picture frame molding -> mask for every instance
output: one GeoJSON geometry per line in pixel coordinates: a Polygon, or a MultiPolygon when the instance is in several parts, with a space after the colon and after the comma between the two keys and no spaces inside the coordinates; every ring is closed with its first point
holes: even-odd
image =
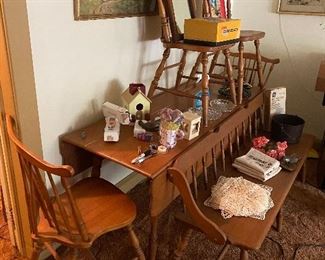
{"type": "Polygon", "coordinates": [[[117,14],[81,14],[80,11],[81,0],[73,0],[74,18],[74,20],[79,21],[93,20],[102,19],[109,19],[122,18],[133,17],[150,16],[154,16],[158,15],[158,9],[156,4],[155,9],[155,10],[151,12],[141,12],[134,14],[135,13],[129,14],[125,13],[117,14]]]}
{"type": "Polygon", "coordinates": [[[289,0],[279,0],[278,2],[277,13],[282,14],[302,15],[306,15],[321,16],[325,16],[325,2],[324,0],[320,0],[323,1],[324,7],[323,11],[316,12],[310,11],[309,11],[291,10],[283,10],[282,3],[289,0]]]}

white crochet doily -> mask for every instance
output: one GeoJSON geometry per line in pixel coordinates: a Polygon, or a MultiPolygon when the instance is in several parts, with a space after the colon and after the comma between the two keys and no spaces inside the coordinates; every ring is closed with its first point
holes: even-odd
{"type": "Polygon", "coordinates": [[[239,216],[250,217],[264,220],[267,211],[274,206],[274,204],[271,198],[271,194],[272,188],[268,186],[260,184],[256,184],[247,180],[242,177],[234,178],[229,178],[222,176],[220,176],[217,183],[211,188],[211,195],[204,203],[204,205],[221,210],[221,214],[225,219],[230,218],[233,216],[239,216]]]}

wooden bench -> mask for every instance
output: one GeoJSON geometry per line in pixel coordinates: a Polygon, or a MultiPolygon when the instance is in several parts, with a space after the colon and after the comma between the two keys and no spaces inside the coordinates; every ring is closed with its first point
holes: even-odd
{"type": "Polygon", "coordinates": [[[257,135],[261,129],[263,120],[258,116],[260,107],[250,103],[244,108],[225,120],[214,132],[206,136],[185,152],[178,157],[172,167],[168,169],[167,177],[175,185],[182,196],[186,211],[177,213],[176,218],[188,227],[182,238],[174,255],[176,259],[181,257],[186,246],[192,229],[197,229],[205,233],[208,238],[224,246],[219,256],[223,257],[230,244],[241,248],[241,259],[248,259],[248,250],[259,250],[267,234],[274,222],[278,223],[276,228],[281,231],[281,208],[297,176],[301,170],[305,175],[305,162],[309,149],[313,146],[314,139],[313,135],[304,134],[298,144],[289,145],[288,154],[295,153],[301,158],[295,170],[291,172],[283,170],[276,176],[264,183],[273,188],[271,196],[275,206],[267,212],[265,220],[241,217],[234,217],[224,220],[219,212],[202,204],[211,195],[211,185],[215,184],[219,176],[233,177],[242,176],[246,179],[256,183],[262,182],[239,172],[231,166],[233,159],[239,155],[245,153],[253,135],[257,135]],[[199,187],[197,178],[203,172],[203,187],[199,187]]]}

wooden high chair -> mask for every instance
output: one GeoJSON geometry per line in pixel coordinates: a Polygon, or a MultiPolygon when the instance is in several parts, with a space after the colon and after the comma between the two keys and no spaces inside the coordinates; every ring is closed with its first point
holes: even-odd
{"type": "MultiPolygon", "coordinates": [[[[183,34],[180,32],[176,22],[173,4],[173,0],[158,0],[159,13],[161,18],[162,32],[162,42],[165,49],[163,55],[163,57],[157,69],[149,90],[148,95],[149,98],[153,97],[157,89],[158,90],[168,92],[175,95],[196,99],[202,99],[203,114],[202,112],[204,126],[208,126],[209,87],[208,84],[209,79],[208,72],[208,54],[211,53],[224,52],[228,80],[231,91],[231,99],[235,105],[237,102],[235,84],[232,75],[232,67],[229,58],[229,48],[235,44],[222,45],[217,47],[189,44],[184,43],[183,38],[183,34]],[[200,98],[193,93],[196,85],[185,85],[181,84],[182,79],[192,80],[193,81],[197,80],[192,72],[190,76],[184,75],[184,69],[186,62],[186,57],[188,52],[195,52],[199,53],[199,58],[195,65],[196,69],[202,63],[202,77],[201,88],[202,94],[200,98]],[[163,72],[167,70],[178,66],[178,70],[174,89],[169,89],[158,86],[159,81],[163,72]],[[171,49],[178,49],[182,51],[182,55],[179,62],[171,65],[167,65],[167,61],[170,55],[171,49]]],[[[189,2],[188,0],[191,17],[195,17],[195,1],[191,0],[189,2]]]]}
{"type": "Polygon", "coordinates": [[[34,249],[32,259],[38,259],[41,251],[45,248],[52,254],[55,259],[61,259],[51,244],[56,242],[73,249],[78,249],[84,252],[91,259],[95,259],[89,249],[95,240],[100,236],[104,234],[118,229],[125,228],[128,230],[132,245],[139,259],[144,260],[145,258],[136,235],[132,227],[132,223],[136,216],[136,207],[129,197],[112,184],[103,179],[92,177],[86,178],[71,186],[68,181],[74,174],[73,168],[68,165],[53,165],[39,158],[27,149],[15,135],[12,118],[7,115],[6,120],[8,134],[18,153],[24,185],[26,195],[31,234],[34,249]],[[64,192],[60,193],[53,176],[60,176],[64,192]],[[49,179],[48,188],[44,182],[42,172],[49,179]]]}

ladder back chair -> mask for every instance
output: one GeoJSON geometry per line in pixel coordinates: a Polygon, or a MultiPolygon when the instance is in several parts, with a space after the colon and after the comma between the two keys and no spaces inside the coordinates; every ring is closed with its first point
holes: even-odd
{"type": "Polygon", "coordinates": [[[32,241],[33,241],[33,252],[32,259],[38,259],[41,250],[46,248],[52,254],[55,259],[60,259],[60,257],[53,247],[51,243],[56,242],[64,245],[75,251],[78,249],[92,259],[95,259],[89,249],[94,241],[100,236],[104,234],[118,229],[125,228],[128,230],[132,245],[139,259],[145,259],[137,237],[132,227],[132,223],[136,216],[136,207],[129,197],[109,182],[99,178],[93,177],[86,178],[73,185],[69,185],[69,180],[74,174],[74,169],[68,165],[53,165],[39,158],[29,151],[17,137],[15,133],[13,118],[7,115],[6,122],[8,135],[15,147],[19,158],[26,196],[32,241]],[[61,182],[64,192],[60,194],[58,184],[55,183],[54,175],[61,177],[61,182]],[[50,190],[44,183],[43,172],[48,179],[50,190]]]}
{"type": "MultiPolygon", "coordinates": [[[[236,105],[236,95],[235,84],[232,75],[232,69],[229,57],[229,48],[233,46],[234,44],[223,45],[215,47],[184,43],[183,39],[183,35],[180,31],[176,21],[173,3],[174,0],[157,0],[162,29],[162,36],[161,40],[165,49],[163,53],[163,57],[156,71],[148,93],[149,98],[153,97],[156,91],[164,91],[175,95],[202,100],[203,114],[203,125],[208,126],[209,87],[208,84],[208,53],[224,52],[225,60],[229,84],[231,91],[232,100],[236,105]],[[165,88],[158,85],[163,72],[176,67],[178,67],[176,80],[174,88],[165,88]],[[196,69],[192,69],[191,75],[189,76],[184,75],[184,69],[186,64],[186,60],[188,52],[197,52],[200,58],[197,61],[194,66],[196,69]],[[182,84],[182,79],[196,82],[197,78],[195,78],[195,72],[200,65],[202,65],[202,77],[201,86],[202,96],[200,97],[196,96],[195,93],[197,86],[196,84],[182,84]],[[182,53],[180,61],[174,64],[167,65],[167,61],[170,55],[172,49],[180,50],[182,53]]],[[[188,0],[188,6],[190,11],[191,17],[195,17],[196,2],[192,0],[188,0]]]]}
{"type": "MultiPolygon", "coordinates": [[[[257,58],[256,54],[252,53],[248,53],[244,52],[242,56],[243,60],[243,82],[255,87],[259,85],[258,71],[257,64],[257,58]]],[[[209,73],[210,77],[217,83],[222,84],[227,78],[227,73],[225,65],[222,61],[218,62],[218,57],[219,56],[215,55],[214,60],[214,70],[209,73]]],[[[280,60],[278,58],[274,59],[261,56],[261,69],[263,77],[263,83],[262,81],[263,86],[267,86],[266,85],[275,65],[280,63],[280,60]]],[[[239,59],[241,54],[232,52],[230,54],[232,65],[234,69],[234,74],[236,77],[236,71],[240,72],[238,66],[239,59]]]]}
{"type": "MultiPolygon", "coordinates": [[[[261,223],[258,230],[255,230],[255,234],[252,236],[246,231],[251,229],[253,225],[245,223],[241,220],[224,220],[219,211],[209,208],[204,205],[204,201],[211,195],[211,186],[216,183],[219,176],[241,176],[231,165],[236,156],[242,155],[250,144],[250,140],[263,128],[263,124],[262,115],[258,112],[261,108],[262,104],[246,107],[241,114],[236,114],[232,120],[221,125],[217,132],[211,133],[193,147],[179,156],[173,165],[168,170],[168,178],[177,188],[182,198],[184,206],[184,212],[176,212],[175,219],[185,225],[186,229],[178,243],[173,255],[174,259],[181,259],[188,244],[190,236],[193,230],[197,230],[205,234],[207,238],[216,243],[223,246],[219,254],[218,259],[222,259],[226,253],[230,245],[232,245],[240,248],[240,259],[248,259],[248,249],[257,250],[261,245],[269,229],[269,220],[261,223]],[[202,173],[202,178],[197,177],[202,173]]],[[[279,231],[281,227],[281,210],[276,219],[276,226],[279,231]]]]}

